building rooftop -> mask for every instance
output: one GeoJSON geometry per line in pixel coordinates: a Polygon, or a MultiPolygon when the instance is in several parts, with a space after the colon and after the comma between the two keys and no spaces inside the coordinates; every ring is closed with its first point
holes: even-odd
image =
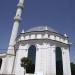
{"type": "Polygon", "coordinates": [[[39,31],[46,31],[47,30],[53,32],[58,33],[58,32],[50,27],[46,26],[37,26],[39,27],[34,27],[26,31],[27,32],[39,31]]]}

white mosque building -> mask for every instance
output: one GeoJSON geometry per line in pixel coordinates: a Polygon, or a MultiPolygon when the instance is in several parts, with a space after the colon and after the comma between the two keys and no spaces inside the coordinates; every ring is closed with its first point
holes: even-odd
{"type": "Polygon", "coordinates": [[[8,49],[6,53],[0,54],[0,58],[2,63],[0,66],[1,66],[0,70],[0,74],[3,75],[24,75],[24,68],[22,67],[21,66],[21,60],[23,57],[27,57],[31,59],[32,61],[32,71],[29,72],[26,68],[26,73],[25,75],[60,75],[58,74],[63,75],[71,75],[70,61],[69,50],[70,52],[69,46],[70,48],[69,41],[69,40],[66,34],[62,35],[58,33],[58,32],[51,28],[47,26],[42,26],[34,27],[26,31],[22,30],[22,31],[17,37],[17,35],[19,24],[21,20],[21,16],[23,8],[24,0],[19,0],[19,2],[17,6],[17,10],[16,15],[14,18],[14,22],[11,36],[8,49]]]}

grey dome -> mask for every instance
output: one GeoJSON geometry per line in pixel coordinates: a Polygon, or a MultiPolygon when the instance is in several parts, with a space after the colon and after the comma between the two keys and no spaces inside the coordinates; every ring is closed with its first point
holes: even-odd
{"type": "Polygon", "coordinates": [[[39,31],[46,31],[47,30],[52,32],[59,33],[50,27],[46,26],[37,26],[39,27],[34,27],[26,31],[27,32],[39,31]]]}

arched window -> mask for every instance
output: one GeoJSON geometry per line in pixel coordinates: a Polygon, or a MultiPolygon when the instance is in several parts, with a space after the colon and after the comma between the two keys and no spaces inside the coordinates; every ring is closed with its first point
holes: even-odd
{"type": "Polygon", "coordinates": [[[0,68],[1,70],[2,62],[2,58],[0,58],[0,68]]]}
{"type": "Polygon", "coordinates": [[[32,65],[29,65],[26,71],[28,73],[34,73],[35,71],[35,66],[36,54],[36,47],[33,45],[31,45],[28,50],[28,58],[31,59],[32,63],[32,65]]]}
{"type": "Polygon", "coordinates": [[[63,70],[62,57],[62,52],[60,47],[56,47],[56,75],[63,75],[63,70]]]}

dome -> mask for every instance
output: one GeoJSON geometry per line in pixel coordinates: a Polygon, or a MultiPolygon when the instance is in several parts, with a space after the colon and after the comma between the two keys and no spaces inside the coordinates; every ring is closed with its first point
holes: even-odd
{"type": "Polygon", "coordinates": [[[46,26],[37,26],[39,27],[34,27],[26,31],[26,32],[30,32],[39,31],[47,31],[45,30],[49,31],[57,33],[59,33],[50,27],[46,26]]]}

